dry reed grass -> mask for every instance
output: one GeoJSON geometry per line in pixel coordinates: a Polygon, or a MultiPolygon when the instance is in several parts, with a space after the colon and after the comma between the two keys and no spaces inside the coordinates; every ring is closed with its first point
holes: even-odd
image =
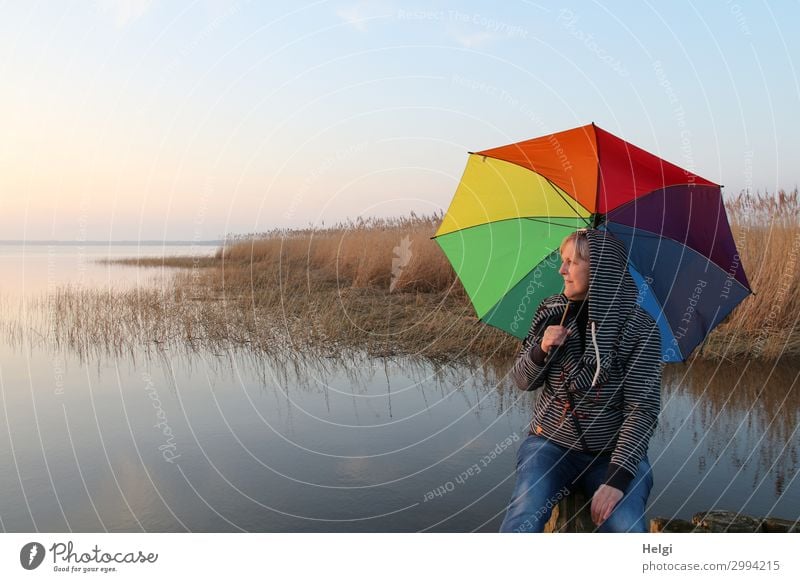
{"type": "MultiPolygon", "coordinates": [[[[202,261],[191,258],[157,259],[157,266],[191,267],[176,273],[170,291],[140,290],[110,295],[94,291],[61,290],[47,301],[62,339],[80,346],[94,341],[107,342],[119,349],[141,342],[183,342],[214,347],[226,343],[263,351],[301,347],[329,355],[346,348],[362,349],[373,355],[413,354],[437,360],[463,360],[475,357],[507,359],[518,351],[518,341],[495,329],[479,323],[460,282],[432,237],[443,215],[412,215],[395,219],[359,219],[319,230],[281,230],[229,240],[214,256],[202,261]]],[[[769,359],[783,355],[800,356],[800,335],[796,327],[800,306],[798,257],[800,250],[800,206],[797,190],[772,196],[743,194],[726,203],[742,262],[757,296],[751,296],[710,336],[702,354],[709,359],[740,356],[769,359]]]]}
{"type": "Polygon", "coordinates": [[[800,314],[800,198],[795,188],[792,192],[780,191],[775,195],[742,193],[725,204],[741,261],[755,294],[747,298],[708,338],[707,346],[712,354],[719,356],[745,356],[763,359],[773,359],[782,355],[800,355],[800,332],[798,318],[800,314]]]}
{"type": "Polygon", "coordinates": [[[456,279],[447,259],[430,237],[434,234],[442,218],[442,213],[419,217],[412,211],[408,217],[385,219],[366,219],[350,220],[322,230],[277,230],[230,243],[216,256],[228,265],[244,265],[262,268],[266,264],[285,263],[286,269],[301,268],[309,280],[318,279],[320,283],[337,282],[346,287],[388,289],[395,273],[393,291],[424,292],[446,291],[452,287],[456,279]],[[393,260],[401,259],[407,257],[401,268],[392,268],[393,260]]]}

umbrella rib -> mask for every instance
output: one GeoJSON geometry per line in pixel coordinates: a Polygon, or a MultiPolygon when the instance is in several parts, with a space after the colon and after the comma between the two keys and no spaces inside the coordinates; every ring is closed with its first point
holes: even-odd
{"type": "MultiPolygon", "coordinates": [[[[429,238],[434,239],[471,229],[497,223],[513,220],[534,220],[567,228],[570,228],[574,225],[566,225],[550,222],[549,217],[543,217],[539,218],[535,217],[518,216],[502,219],[494,220],[461,228],[439,235],[435,235],[429,238]]],[[[580,218],[582,217],[564,216],[551,217],[557,219],[567,219],[580,218]]]]}
{"type": "MultiPolygon", "coordinates": [[[[566,228],[571,228],[575,225],[567,224],[562,224],[554,222],[540,218],[530,217],[521,217],[527,220],[535,221],[555,225],[553,226],[558,226],[566,228]]],[[[555,219],[570,219],[575,217],[549,217],[555,219]]]]}
{"type": "MultiPolygon", "coordinates": [[[[552,255],[561,251],[557,248],[548,251],[530,270],[526,272],[512,285],[512,289],[521,282],[523,281],[544,262],[552,255]]],[[[505,299],[506,295],[504,295],[497,300],[478,320],[490,325],[494,325],[485,320],[485,317],[495,309],[505,299]]]]}
{"type": "MultiPolygon", "coordinates": [[[[571,196],[569,201],[562,193],[561,189],[546,176],[528,168],[526,168],[545,179],[545,180],[568,207],[571,210],[575,213],[575,216],[556,216],[548,218],[561,219],[569,219],[576,218],[582,220],[587,227],[590,223],[590,219],[585,218],[580,215],[580,210],[575,208],[573,204],[577,204],[580,209],[587,210],[578,201],[571,198],[571,196]]],[[[523,218],[527,219],[536,220],[536,218],[526,217],[511,217],[511,218],[492,221],[459,229],[439,235],[430,236],[430,240],[449,234],[492,223],[523,218]]],[[[555,223],[550,223],[570,229],[573,225],[563,225],[555,223]]],[[[542,222],[550,222],[547,220],[538,219],[542,222]]],[[[484,154],[475,154],[479,156],[484,154]]],[[[484,156],[485,157],[493,157],[491,156],[484,156]]]]}
{"type": "MultiPolygon", "coordinates": [[[[546,176],[543,174],[539,174],[539,172],[535,172],[543,177],[558,195],[576,215],[579,218],[583,219],[588,226],[589,221],[580,216],[580,212],[575,208],[571,202],[564,197],[561,193],[561,189],[555,184],[546,176]]],[[[572,202],[576,203],[585,210],[588,210],[578,203],[577,200],[572,199],[572,202]]]]}
{"type": "Polygon", "coordinates": [[[614,208],[607,211],[606,216],[625,208],[637,202],[646,197],[664,190],[677,186],[688,186],[692,187],[715,188],[716,186],[710,186],[705,184],[687,183],[675,183],[661,188],[657,188],[641,194],[619,205],[614,208]]]}

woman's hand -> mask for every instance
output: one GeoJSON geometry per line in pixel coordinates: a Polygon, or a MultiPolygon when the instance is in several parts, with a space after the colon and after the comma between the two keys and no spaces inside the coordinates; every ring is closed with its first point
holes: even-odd
{"type": "Polygon", "coordinates": [[[600,526],[610,515],[617,504],[623,497],[623,491],[605,484],[603,484],[597,489],[592,498],[591,509],[591,517],[596,526],[600,526]]]}
{"type": "Polygon", "coordinates": [[[559,325],[551,325],[546,328],[543,337],[541,344],[541,349],[548,354],[552,346],[559,346],[563,344],[570,332],[566,327],[559,325]]]}

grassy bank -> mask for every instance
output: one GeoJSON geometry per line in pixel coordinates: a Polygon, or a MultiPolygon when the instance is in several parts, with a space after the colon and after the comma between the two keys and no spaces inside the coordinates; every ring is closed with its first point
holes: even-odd
{"type": "MultiPolygon", "coordinates": [[[[118,347],[146,341],[241,345],[264,351],[286,347],[333,353],[345,346],[363,349],[374,355],[415,354],[435,359],[466,359],[474,356],[508,358],[518,350],[519,341],[478,321],[463,289],[438,245],[431,238],[442,218],[441,214],[422,216],[412,214],[403,218],[348,221],[325,229],[281,230],[233,239],[211,259],[174,258],[143,261],[131,260],[127,264],[183,267],[168,287],[110,295],[89,291],[63,291],[47,300],[65,334],[77,343],[99,338],[118,347]]],[[[742,195],[728,202],[728,212],[742,263],[757,295],[750,297],[711,334],[701,356],[707,358],[734,358],[740,356],[770,359],[783,355],[800,355],[800,334],[797,329],[797,317],[800,312],[800,202],[796,191],[774,195],[742,195]]]]}

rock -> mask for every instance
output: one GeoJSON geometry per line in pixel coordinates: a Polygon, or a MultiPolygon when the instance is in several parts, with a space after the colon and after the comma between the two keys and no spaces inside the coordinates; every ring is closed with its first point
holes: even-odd
{"type": "Polygon", "coordinates": [[[769,533],[800,533],[800,520],[794,521],[777,518],[767,517],[762,519],[762,531],[769,533]]]}
{"type": "Polygon", "coordinates": [[[738,532],[753,533],[800,533],[800,520],[796,521],[770,517],[758,518],[740,514],[732,511],[712,510],[694,514],[691,523],[682,519],[654,518],[650,520],[650,533],[734,533],[738,532]]]}

